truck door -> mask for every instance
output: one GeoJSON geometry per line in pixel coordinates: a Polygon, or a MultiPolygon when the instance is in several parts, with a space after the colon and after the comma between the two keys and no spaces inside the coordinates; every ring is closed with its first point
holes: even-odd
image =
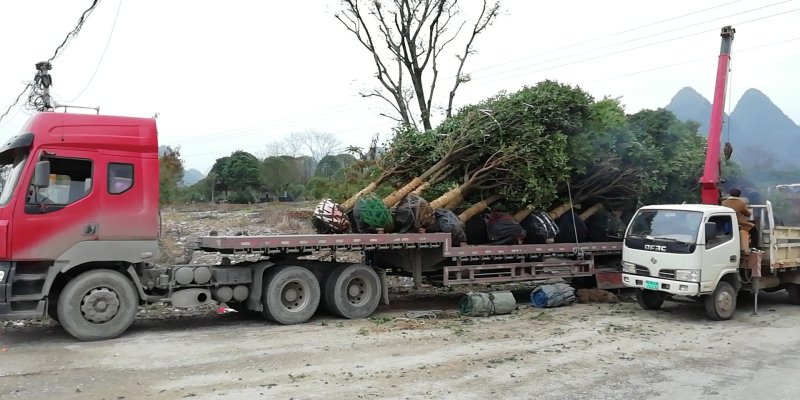
{"type": "Polygon", "coordinates": [[[33,161],[49,160],[50,164],[50,181],[47,187],[34,190],[32,183],[35,161],[31,163],[21,181],[27,188],[24,201],[17,201],[14,212],[10,247],[14,260],[54,260],[73,245],[81,241],[96,240],[101,227],[98,223],[98,201],[95,193],[94,164],[95,152],[58,149],[56,150],[40,150],[33,161]]]}
{"type": "Polygon", "coordinates": [[[706,241],[702,257],[702,262],[701,283],[700,288],[701,292],[712,292],[720,275],[724,270],[738,267],[739,248],[738,237],[738,230],[731,215],[723,214],[712,214],[704,221],[715,223],[717,227],[717,237],[706,241]]]}

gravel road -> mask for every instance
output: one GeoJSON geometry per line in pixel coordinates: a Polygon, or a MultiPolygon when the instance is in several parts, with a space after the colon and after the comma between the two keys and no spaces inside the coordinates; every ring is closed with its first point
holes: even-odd
{"type": "Polygon", "coordinates": [[[785,293],[761,294],[759,316],[752,316],[751,302],[742,303],[732,322],[709,322],[700,306],[669,305],[659,312],[647,312],[628,302],[612,304],[577,304],[556,309],[542,310],[523,305],[511,315],[464,319],[455,314],[455,295],[404,300],[381,309],[369,320],[343,320],[321,314],[302,326],[279,326],[239,314],[207,314],[173,318],[172,314],[143,315],[124,336],[114,340],[86,343],[74,341],[54,323],[19,327],[9,323],[0,333],[0,398],[5,399],[347,399],[671,399],[796,399],[800,394],[800,381],[794,377],[800,368],[800,307],[789,305],[785,293]],[[435,319],[406,317],[408,311],[441,310],[435,319]]]}

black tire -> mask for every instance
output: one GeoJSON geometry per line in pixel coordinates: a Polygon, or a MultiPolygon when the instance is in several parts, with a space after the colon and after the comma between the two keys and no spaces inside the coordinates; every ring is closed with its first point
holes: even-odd
{"type": "Polygon", "coordinates": [[[333,270],[326,278],[324,294],[325,306],[330,312],[339,316],[350,319],[358,319],[367,317],[373,313],[379,304],[381,296],[381,287],[380,280],[376,272],[370,267],[360,264],[343,265],[333,270]]]}
{"type": "Polygon", "coordinates": [[[789,296],[789,302],[795,305],[800,305],[800,284],[788,283],[790,284],[786,284],[786,290],[789,296]]]}
{"type": "Polygon", "coordinates": [[[636,298],[637,302],[643,309],[648,310],[659,310],[662,306],[664,302],[664,297],[663,293],[656,291],[644,289],[637,289],[636,294],[636,298]]]}
{"type": "Polygon", "coordinates": [[[271,321],[286,325],[303,323],[312,317],[317,310],[321,297],[320,285],[316,277],[310,270],[297,266],[279,266],[274,268],[266,274],[262,297],[263,307],[263,316],[271,321]]]}
{"type": "Polygon", "coordinates": [[[737,293],[731,284],[725,281],[720,281],[713,293],[705,298],[705,306],[706,312],[710,319],[719,321],[728,320],[732,317],[735,311],[737,302],[737,293]]]}
{"type": "Polygon", "coordinates": [[[108,270],[94,270],[80,274],[68,282],[59,296],[57,308],[58,321],[67,332],[78,339],[87,341],[111,339],[121,335],[133,323],[138,307],[138,296],[132,282],[119,272],[108,270]]]}

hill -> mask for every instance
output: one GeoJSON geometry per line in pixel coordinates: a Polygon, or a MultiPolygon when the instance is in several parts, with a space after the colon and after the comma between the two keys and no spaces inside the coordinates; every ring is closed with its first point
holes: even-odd
{"type": "MultiPolygon", "coordinates": [[[[800,127],[793,121],[763,93],[756,89],[749,89],[740,98],[729,118],[726,115],[722,135],[722,142],[730,141],[734,148],[732,159],[749,170],[766,169],[800,169],[800,158],[796,157],[793,147],[800,142],[800,127]]],[[[666,108],[683,120],[692,120],[701,124],[698,133],[707,137],[712,103],[690,87],[686,87],[677,92],[666,108]]]]}

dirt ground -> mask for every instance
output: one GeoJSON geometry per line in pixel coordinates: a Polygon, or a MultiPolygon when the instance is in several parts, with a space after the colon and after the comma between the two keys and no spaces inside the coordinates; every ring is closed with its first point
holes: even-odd
{"type": "Polygon", "coordinates": [[[22,326],[11,324],[0,332],[0,398],[5,399],[358,399],[680,399],[797,399],[800,382],[794,378],[800,366],[800,307],[789,305],[784,292],[760,296],[760,314],[753,317],[750,301],[744,302],[731,322],[706,321],[702,307],[687,305],[667,305],[663,311],[648,312],[629,302],[610,304],[580,304],[552,309],[535,309],[519,298],[519,309],[509,315],[467,318],[456,315],[457,295],[407,298],[382,307],[368,320],[344,320],[321,314],[304,325],[282,326],[234,313],[222,315],[211,313],[183,317],[153,311],[141,316],[123,337],[107,341],[86,343],[73,340],[54,323],[22,326]]]}

